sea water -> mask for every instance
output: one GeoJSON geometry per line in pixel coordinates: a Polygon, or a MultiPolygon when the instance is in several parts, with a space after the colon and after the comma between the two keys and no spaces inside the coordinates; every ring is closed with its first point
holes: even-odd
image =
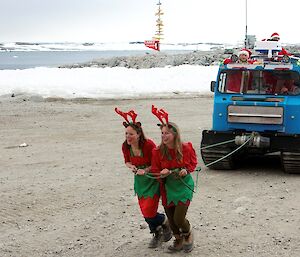
{"type": "MultiPolygon", "coordinates": [[[[92,50],[94,51],[0,51],[0,70],[6,70],[25,69],[39,67],[57,67],[61,65],[66,65],[71,64],[82,63],[90,61],[101,58],[108,58],[120,56],[135,56],[144,55],[150,52],[146,50],[110,50],[98,51],[92,50]]],[[[165,53],[181,53],[187,51],[177,50],[170,50],[165,53]]]]}
{"type": "Polygon", "coordinates": [[[24,69],[38,67],[57,67],[61,65],[80,63],[87,62],[95,59],[102,58],[108,58],[117,56],[144,55],[146,51],[139,51],[141,50],[133,51],[128,51],[0,51],[0,69],[24,69]]]}

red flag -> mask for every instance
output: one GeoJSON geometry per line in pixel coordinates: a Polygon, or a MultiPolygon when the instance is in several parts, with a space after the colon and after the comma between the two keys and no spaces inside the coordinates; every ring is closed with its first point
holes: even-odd
{"type": "Polygon", "coordinates": [[[159,40],[145,40],[144,43],[146,47],[153,49],[157,51],[160,51],[159,40]]]}

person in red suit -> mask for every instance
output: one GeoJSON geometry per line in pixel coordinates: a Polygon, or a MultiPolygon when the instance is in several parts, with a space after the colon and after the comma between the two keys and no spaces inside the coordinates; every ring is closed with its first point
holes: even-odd
{"type": "MultiPolygon", "coordinates": [[[[268,40],[269,41],[280,41],[280,37],[278,33],[276,32],[274,32],[268,40]]],[[[278,55],[286,55],[291,56],[291,55],[286,49],[282,47],[282,49],[279,53],[278,51],[278,55]]]]}
{"type": "Polygon", "coordinates": [[[233,62],[231,58],[226,58],[223,62],[223,64],[235,63],[248,64],[252,64],[256,61],[255,60],[251,60],[250,58],[252,53],[249,49],[244,48],[242,49],[238,52],[238,60],[235,62],[233,62]]]}
{"type": "MultiPolygon", "coordinates": [[[[241,70],[231,70],[231,71],[227,73],[227,85],[226,89],[228,93],[239,93],[241,90],[241,86],[242,82],[243,74],[241,70]]],[[[238,60],[234,63],[241,64],[252,64],[256,61],[255,60],[251,60],[250,57],[252,53],[249,49],[243,48],[238,54],[238,60]]],[[[248,74],[244,74],[243,90],[241,91],[249,90],[248,85],[251,85],[252,76],[248,74]],[[247,75],[247,77],[244,76],[247,75]]],[[[232,60],[229,58],[224,60],[224,64],[227,64],[232,63],[232,60]]]]}
{"type": "Polygon", "coordinates": [[[152,150],[156,147],[155,143],[150,139],[146,139],[140,122],[136,122],[137,114],[132,110],[127,113],[125,113],[116,108],[114,110],[126,120],[123,124],[125,128],[125,140],[122,145],[122,150],[125,164],[134,175],[134,190],[138,198],[138,202],[142,213],[146,222],[148,223],[150,231],[153,235],[153,236],[149,244],[149,248],[157,248],[162,241],[168,242],[173,237],[169,225],[168,220],[164,214],[158,212],[158,207],[160,196],[160,184],[158,180],[147,176],[151,169],[152,150]],[[129,123],[128,116],[132,118],[132,122],[129,123]]]}
{"type": "Polygon", "coordinates": [[[156,107],[152,106],[152,113],[160,120],[161,124],[159,124],[161,131],[161,144],[153,150],[152,159],[152,172],[163,177],[162,192],[162,202],[172,230],[175,239],[173,245],[170,245],[168,249],[172,252],[184,250],[186,252],[192,251],[194,239],[193,240],[192,228],[186,216],[189,206],[193,196],[194,182],[191,173],[195,170],[197,163],[197,159],[196,154],[191,142],[183,143],[181,140],[180,132],[178,126],[174,123],[168,121],[168,114],[162,109],[158,110],[156,107]]]}

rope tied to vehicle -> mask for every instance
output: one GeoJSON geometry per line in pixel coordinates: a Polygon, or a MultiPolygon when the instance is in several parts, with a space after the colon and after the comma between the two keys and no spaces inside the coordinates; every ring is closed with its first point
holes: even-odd
{"type": "MultiPolygon", "coordinates": [[[[252,140],[253,140],[254,136],[255,136],[255,132],[252,132],[250,136],[248,136],[248,139],[241,145],[232,151],[230,152],[226,155],[210,163],[204,165],[207,167],[212,166],[210,165],[216,164],[216,163],[225,159],[232,155],[236,152],[240,150],[242,148],[252,140]]],[[[234,140],[236,139],[231,139],[233,140],[230,140],[222,142],[207,146],[200,148],[200,150],[206,149],[221,145],[236,141],[234,140]]]]}

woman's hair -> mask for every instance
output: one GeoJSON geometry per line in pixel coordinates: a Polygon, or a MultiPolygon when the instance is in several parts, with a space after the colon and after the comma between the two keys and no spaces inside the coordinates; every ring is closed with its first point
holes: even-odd
{"type": "MultiPolygon", "coordinates": [[[[163,127],[167,127],[170,132],[174,135],[174,147],[176,158],[178,162],[181,162],[183,157],[182,150],[182,143],[180,133],[178,126],[175,123],[171,122],[167,123],[169,124],[163,124],[159,127],[162,129],[163,127]]],[[[160,146],[159,146],[161,154],[165,157],[169,158],[169,154],[167,146],[161,142],[160,146]]]]}
{"type": "MultiPolygon", "coordinates": [[[[146,138],[144,134],[143,130],[140,123],[134,124],[136,123],[129,123],[127,127],[126,128],[129,126],[133,128],[137,133],[138,134],[140,135],[138,144],[140,149],[141,148],[142,148],[146,140],[146,138]]],[[[129,146],[126,139],[125,139],[124,143],[123,143],[125,147],[130,148],[130,144],[129,146]]]]}

